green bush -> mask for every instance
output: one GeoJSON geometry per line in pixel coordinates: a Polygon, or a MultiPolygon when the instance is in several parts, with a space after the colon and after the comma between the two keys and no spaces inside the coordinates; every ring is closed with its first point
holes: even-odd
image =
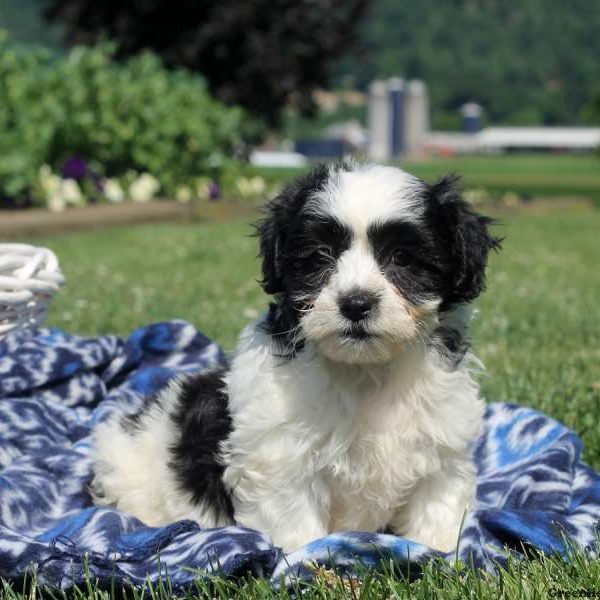
{"type": "Polygon", "coordinates": [[[241,141],[242,129],[248,124],[239,108],[229,108],[210,97],[201,77],[182,70],[167,70],[156,56],[147,52],[124,62],[114,62],[112,45],[104,44],[93,48],[76,47],[66,55],[57,56],[47,51],[18,48],[0,30],[0,197],[22,200],[30,196],[41,166],[45,164],[57,170],[72,156],[84,157],[103,176],[121,176],[129,170],[151,173],[158,178],[164,193],[173,194],[176,188],[203,174],[212,174],[229,164],[235,146],[241,141]]]}

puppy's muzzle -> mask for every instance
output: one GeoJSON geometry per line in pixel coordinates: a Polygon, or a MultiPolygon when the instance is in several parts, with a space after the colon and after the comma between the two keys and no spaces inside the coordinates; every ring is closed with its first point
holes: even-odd
{"type": "Polygon", "coordinates": [[[367,290],[358,289],[354,289],[341,296],[338,302],[340,313],[347,319],[354,323],[358,323],[365,320],[375,312],[379,303],[379,298],[377,294],[367,290]]]}

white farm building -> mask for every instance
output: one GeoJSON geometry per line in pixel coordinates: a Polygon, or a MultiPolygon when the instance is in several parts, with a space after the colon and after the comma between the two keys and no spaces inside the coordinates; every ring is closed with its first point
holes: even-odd
{"type": "Polygon", "coordinates": [[[424,139],[424,150],[445,154],[478,153],[496,153],[510,151],[546,151],[589,152],[600,147],[600,128],[576,127],[487,127],[476,133],[460,133],[430,132],[424,139]]]}

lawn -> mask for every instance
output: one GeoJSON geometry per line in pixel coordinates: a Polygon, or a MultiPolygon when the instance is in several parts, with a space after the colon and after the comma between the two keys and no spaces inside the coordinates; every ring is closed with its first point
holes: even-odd
{"type": "Polygon", "coordinates": [[[526,196],[582,196],[600,203],[600,159],[595,155],[533,155],[511,154],[509,155],[460,157],[430,160],[403,164],[406,169],[427,180],[439,177],[449,171],[460,173],[466,185],[471,188],[484,188],[493,193],[499,194],[511,192],[526,196]]]}
{"type": "MultiPolygon", "coordinates": [[[[446,158],[437,158],[418,161],[402,161],[400,166],[426,180],[433,180],[442,176],[449,172],[456,172],[461,174],[465,186],[469,188],[482,188],[487,190],[493,195],[501,195],[508,192],[528,197],[539,197],[576,196],[588,198],[600,205],[600,158],[594,155],[548,154],[509,154],[507,155],[473,156],[461,156],[446,158]]],[[[299,171],[292,169],[259,169],[258,172],[272,179],[286,178],[299,171]]]]}
{"type": "MultiPolygon", "coordinates": [[[[506,213],[496,231],[505,238],[503,251],[491,258],[488,291],[478,302],[479,313],[473,328],[475,350],[487,365],[487,374],[481,381],[488,400],[514,402],[538,408],[567,424],[581,435],[586,445],[584,459],[600,470],[600,430],[598,423],[600,400],[600,315],[597,302],[600,295],[599,245],[600,211],[592,208],[578,211],[550,211],[543,214],[506,213]]],[[[33,240],[56,251],[69,283],[55,301],[50,324],[88,335],[110,332],[126,335],[138,326],[160,320],[179,318],[189,321],[230,350],[241,327],[264,310],[267,300],[256,283],[260,268],[256,258],[257,244],[246,221],[209,224],[146,226],[74,234],[33,240]]],[[[352,592],[324,577],[305,596],[311,598],[344,597],[426,597],[452,597],[497,598],[503,596],[528,598],[547,597],[551,590],[595,589],[600,594],[600,563],[579,554],[569,566],[558,559],[545,559],[511,567],[499,577],[480,579],[473,571],[443,570],[435,566],[426,568],[423,579],[412,582],[401,574],[365,575],[361,589],[352,592]]],[[[202,596],[251,598],[275,596],[262,581],[235,583],[217,580],[197,591],[202,596]]],[[[92,592],[82,591],[82,597],[92,597],[92,592]]]]}

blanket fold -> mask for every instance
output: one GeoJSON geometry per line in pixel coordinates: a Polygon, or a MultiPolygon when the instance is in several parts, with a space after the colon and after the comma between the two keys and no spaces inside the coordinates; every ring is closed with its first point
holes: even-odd
{"type": "Polygon", "coordinates": [[[116,411],[133,412],[139,409],[146,395],[158,393],[174,376],[215,367],[226,362],[223,350],[188,323],[175,321],[140,328],[125,340],[112,335],[86,339],[50,329],[24,329],[0,338],[0,577],[19,578],[35,569],[41,583],[65,588],[85,582],[86,571],[95,579],[130,585],[144,585],[147,580],[155,582],[167,574],[175,591],[191,585],[200,572],[217,571],[232,576],[251,572],[278,582],[283,578],[312,576],[312,563],[331,564],[350,571],[356,564],[377,566],[382,559],[418,563],[432,556],[468,561],[488,571],[505,562],[510,552],[520,555],[531,551],[566,552],[565,538],[597,555],[600,514],[600,475],[581,461],[582,443],[567,427],[534,410],[508,404],[490,404],[486,413],[484,430],[473,451],[478,473],[478,508],[466,517],[458,551],[445,555],[400,537],[381,533],[341,532],[313,542],[286,556],[263,533],[239,527],[203,529],[201,523],[182,521],[158,528],[148,527],[134,517],[111,508],[93,506],[87,487],[92,477],[90,443],[93,427],[116,411]]]}

